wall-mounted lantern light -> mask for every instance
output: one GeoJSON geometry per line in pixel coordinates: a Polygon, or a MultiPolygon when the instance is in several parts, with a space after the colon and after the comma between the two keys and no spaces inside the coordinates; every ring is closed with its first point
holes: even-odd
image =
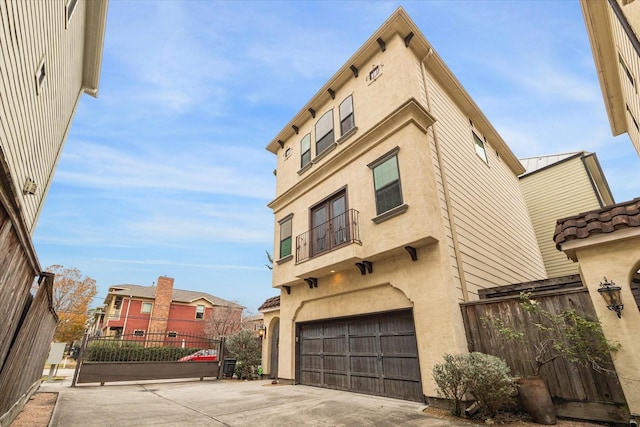
{"type": "Polygon", "coordinates": [[[615,285],[614,281],[608,281],[604,276],[604,282],[601,282],[598,291],[604,299],[608,309],[616,312],[618,318],[621,318],[621,311],[623,310],[624,306],[621,301],[620,287],[615,285]]]}
{"type": "Polygon", "coordinates": [[[266,328],[264,325],[261,325],[258,329],[258,333],[261,339],[264,339],[266,336],[267,329],[266,328]]]}

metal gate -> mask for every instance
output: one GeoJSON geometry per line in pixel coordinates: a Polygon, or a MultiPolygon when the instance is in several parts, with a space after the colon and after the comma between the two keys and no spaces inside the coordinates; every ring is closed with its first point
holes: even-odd
{"type": "Polygon", "coordinates": [[[421,381],[414,322],[412,312],[406,311],[385,313],[299,324],[297,328],[298,343],[297,380],[302,384],[416,401],[424,402],[421,381]]]}

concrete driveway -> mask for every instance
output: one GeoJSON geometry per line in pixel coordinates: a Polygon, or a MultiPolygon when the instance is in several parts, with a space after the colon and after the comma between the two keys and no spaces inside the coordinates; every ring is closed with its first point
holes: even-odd
{"type": "Polygon", "coordinates": [[[71,372],[63,382],[43,383],[39,390],[60,392],[50,426],[120,426],[283,426],[458,426],[471,427],[468,423],[456,422],[430,417],[423,413],[424,405],[412,402],[298,385],[272,385],[270,380],[254,381],[220,380],[165,382],[116,383],[103,386],[95,385],[82,385],[75,388],[70,387],[71,372]]]}

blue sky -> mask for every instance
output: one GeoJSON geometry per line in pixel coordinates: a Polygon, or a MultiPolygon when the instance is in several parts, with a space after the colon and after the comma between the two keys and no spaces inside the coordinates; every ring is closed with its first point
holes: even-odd
{"type": "Polygon", "coordinates": [[[266,298],[279,294],[272,287],[265,252],[272,252],[273,215],[266,206],[275,194],[275,157],[263,148],[398,6],[402,5],[518,157],[586,150],[596,152],[617,203],[640,196],[640,161],[626,135],[612,138],[578,1],[307,1],[170,1],[110,0],[98,99],[82,98],[33,239],[43,268],[56,263],[75,268],[97,280],[99,291],[93,305],[101,305],[109,286],[126,283],[150,286],[161,274],[175,278],[175,288],[200,290],[244,305],[253,313],[266,298]]]}

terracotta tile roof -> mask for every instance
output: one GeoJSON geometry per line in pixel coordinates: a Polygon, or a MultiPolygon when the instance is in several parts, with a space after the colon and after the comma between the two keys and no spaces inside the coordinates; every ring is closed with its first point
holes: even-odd
{"type": "MultiPolygon", "coordinates": [[[[174,288],[172,294],[172,302],[183,302],[190,303],[199,299],[205,299],[214,305],[240,308],[244,308],[244,307],[236,303],[228,301],[204,292],[184,290],[174,288]]],[[[155,286],[144,286],[128,284],[123,284],[121,285],[114,285],[109,288],[109,294],[106,299],[105,302],[110,299],[112,295],[132,296],[134,297],[154,299],[157,287],[155,286]]]]}
{"type": "Polygon", "coordinates": [[[269,298],[258,308],[259,312],[260,310],[264,310],[278,308],[280,307],[280,296],[276,296],[274,297],[269,298]]]}
{"type": "Polygon", "coordinates": [[[620,229],[631,227],[640,227],[640,197],[633,200],[604,207],[600,209],[582,213],[578,215],[557,220],[554,236],[554,240],[558,249],[561,250],[561,244],[574,239],[584,239],[597,234],[606,233],[610,233],[620,229]]]}

